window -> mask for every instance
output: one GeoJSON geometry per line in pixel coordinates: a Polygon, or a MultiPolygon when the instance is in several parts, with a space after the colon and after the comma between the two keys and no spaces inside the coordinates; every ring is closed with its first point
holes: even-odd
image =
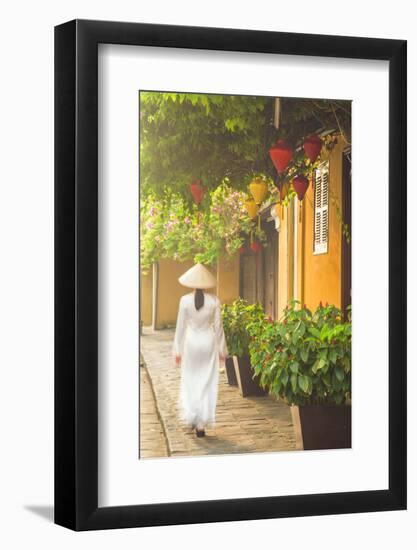
{"type": "Polygon", "coordinates": [[[329,161],[326,161],[318,166],[314,174],[314,233],[313,254],[322,254],[328,252],[328,236],[329,212],[328,208],[329,198],[329,161]]]}

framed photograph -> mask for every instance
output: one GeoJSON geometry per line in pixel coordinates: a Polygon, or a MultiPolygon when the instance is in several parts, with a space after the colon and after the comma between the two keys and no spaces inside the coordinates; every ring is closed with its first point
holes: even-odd
{"type": "Polygon", "coordinates": [[[395,40],[77,20],[55,27],[55,523],[76,530],[85,530],[393,510],[406,508],[406,41],[395,40]]]}

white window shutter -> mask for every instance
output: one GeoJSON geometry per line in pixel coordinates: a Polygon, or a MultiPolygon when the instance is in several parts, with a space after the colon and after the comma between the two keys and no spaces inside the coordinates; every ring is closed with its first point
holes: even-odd
{"type": "Polygon", "coordinates": [[[319,167],[315,170],[314,181],[314,233],[313,254],[322,254],[328,252],[329,206],[329,161],[327,161],[317,166],[319,167]]]}

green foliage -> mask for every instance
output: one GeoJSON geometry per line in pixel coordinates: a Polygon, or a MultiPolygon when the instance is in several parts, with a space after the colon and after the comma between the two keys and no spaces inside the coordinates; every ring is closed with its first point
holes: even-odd
{"type": "Polygon", "coordinates": [[[181,195],[167,192],[160,198],[149,196],[141,201],[141,268],[143,272],[147,271],[152,263],[162,258],[169,258],[180,261],[190,259],[207,265],[214,264],[220,256],[230,257],[234,255],[244,242],[245,237],[255,224],[248,218],[244,203],[246,195],[231,188],[227,182],[223,182],[206,197],[202,205],[198,206],[191,203],[181,195]]]}
{"type": "MultiPolygon", "coordinates": [[[[229,214],[216,212],[214,208],[222,208],[221,200],[212,210],[209,194],[224,184],[233,189],[247,192],[247,186],[255,175],[261,175],[268,182],[269,192],[262,208],[278,200],[276,185],[277,175],[269,156],[269,149],[278,138],[286,138],[295,150],[294,158],[280,179],[280,183],[291,182],[296,174],[311,175],[320,158],[313,164],[306,158],[300,145],[303,138],[319,129],[334,130],[325,139],[325,148],[333,148],[338,132],[350,141],[350,115],[351,105],[349,101],[281,98],[281,118],[279,130],[273,126],[274,98],[269,97],[184,93],[142,92],[140,97],[140,172],[142,265],[145,270],[158,258],[168,257],[180,260],[191,259],[210,264],[223,254],[231,255],[242,245],[242,234],[249,232],[251,223],[240,210],[238,215],[240,228],[233,217],[236,210],[231,210],[232,222],[227,220],[229,214]],[[198,209],[193,202],[189,189],[190,182],[201,178],[207,192],[202,205],[198,209]],[[159,214],[151,220],[148,214],[153,204],[159,214]]],[[[295,193],[291,187],[283,205],[290,202],[295,193]]],[[[342,224],[343,233],[349,241],[348,229],[342,224]]],[[[254,236],[262,243],[262,233],[254,236]]]]}
{"type": "MultiPolygon", "coordinates": [[[[166,191],[183,194],[190,182],[201,178],[208,189],[214,189],[227,177],[231,186],[244,191],[253,175],[260,172],[272,180],[276,180],[276,172],[269,157],[269,148],[280,138],[286,138],[296,151],[296,156],[284,177],[289,180],[297,173],[311,173],[313,167],[303,155],[299,145],[303,138],[319,129],[327,129],[343,135],[346,141],[350,142],[351,106],[350,101],[289,98],[281,98],[281,120],[279,130],[273,126],[274,108],[274,97],[182,93],[140,92],[140,153],[141,197],[152,194],[162,198],[166,191]]],[[[332,147],[331,138],[326,147],[332,147]]]]}
{"type": "Polygon", "coordinates": [[[281,118],[280,137],[287,139],[294,147],[301,137],[305,137],[320,130],[332,130],[342,135],[347,143],[350,143],[351,137],[351,101],[344,100],[296,98],[281,98],[281,118]]]}
{"type": "Polygon", "coordinates": [[[320,306],[313,312],[305,307],[300,307],[298,302],[292,301],[286,309],[282,318],[278,322],[262,319],[250,323],[247,327],[251,337],[249,347],[251,363],[255,375],[259,375],[261,385],[268,388],[270,393],[284,400],[289,404],[301,405],[318,403],[335,404],[343,404],[351,395],[351,326],[350,311],[347,321],[344,321],[340,310],[333,305],[320,306]]]}
{"type": "Polygon", "coordinates": [[[268,131],[274,131],[273,122],[273,99],[264,97],[223,95],[146,92],[141,92],[140,97],[140,122],[141,190],[142,196],[152,193],[159,195],[167,188],[174,192],[180,192],[195,179],[200,178],[210,190],[216,187],[227,176],[231,185],[237,189],[244,189],[247,183],[247,179],[254,170],[262,170],[273,175],[273,169],[268,157],[269,136],[268,131]]]}
{"type": "Polygon", "coordinates": [[[232,357],[234,355],[241,357],[249,353],[249,334],[247,328],[251,323],[261,323],[264,318],[264,312],[262,306],[258,304],[253,304],[249,305],[244,299],[238,299],[230,305],[222,304],[222,320],[229,353],[232,357]]]}

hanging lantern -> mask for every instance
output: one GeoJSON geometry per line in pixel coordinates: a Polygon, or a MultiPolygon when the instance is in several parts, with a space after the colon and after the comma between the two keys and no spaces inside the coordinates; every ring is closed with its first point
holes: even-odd
{"type": "Polygon", "coordinates": [[[250,246],[251,250],[257,254],[258,253],[262,250],[262,246],[259,242],[255,241],[253,242],[252,242],[250,246]]]}
{"type": "Polygon", "coordinates": [[[277,141],[276,145],[272,147],[269,151],[270,157],[278,173],[280,174],[285,171],[289,163],[293,157],[293,152],[292,148],[288,145],[286,141],[281,139],[277,141]]]}
{"type": "Polygon", "coordinates": [[[204,195],[204,190],[201,179],[198,179],[190,184],[190,187],[191,193],[196,204],[198,205],[202,202],[204,195]]]}
{"type": "Polygon", "coordinates": [[[305,139],[303,145],[304,151],[306,155],[310,160],[313,164],[315,162],[321,151],[322,147],[322,140],[317,134],[313,134],[305,139]]]}
{"type": "Polygon", "coordinates": [[[268,186],[266,182],[260,177],[256,177],[249,185],[249,189],[252,196],[255,202],[259,206],[263,202],[267,195],[268,191],[268,186]]]}
{"type": "MultiPolygon", "coordinates": [[[[255,177],[249,185],[250,194],[251,193],[258,208],[258,212],[260,206],[264,200],[268,192],[268,186],[266,182],[260,177],[255,177]]],[[[258,213],[258,228],[260,229],[260,217],[258,213]]]]}
{"type": "Polygon", "coordinates": [[[249,199],[245,201],[245,206],[248,213],[251,219],[255,219],[258,213],[259,209],[259,208],[253,199],[249,199]]]}
{"type": "Polygon", "coordinates": [[[301,222],[302,216],[302,202],[309,185],[309,181],[307,177],[302,175],[297,175],[293,180],[293,186],[298,198],[300,202],[299,207],[299,222],[301,222]]]}
{"type": "Polygon", "coordinates": [[[279,190],[280,198],[280,202],[282,202],[286,197],[288,193],[290,187],[290,183],[287,179],[280,187],[279,190]]]}
{"type": "Polygon", "coordinates": [[[297,175],[293,180],[293,186],[299,200],[302,201],[304,197],[309,185],[309,181],[308,178],[302,175],[297,175]]]}

